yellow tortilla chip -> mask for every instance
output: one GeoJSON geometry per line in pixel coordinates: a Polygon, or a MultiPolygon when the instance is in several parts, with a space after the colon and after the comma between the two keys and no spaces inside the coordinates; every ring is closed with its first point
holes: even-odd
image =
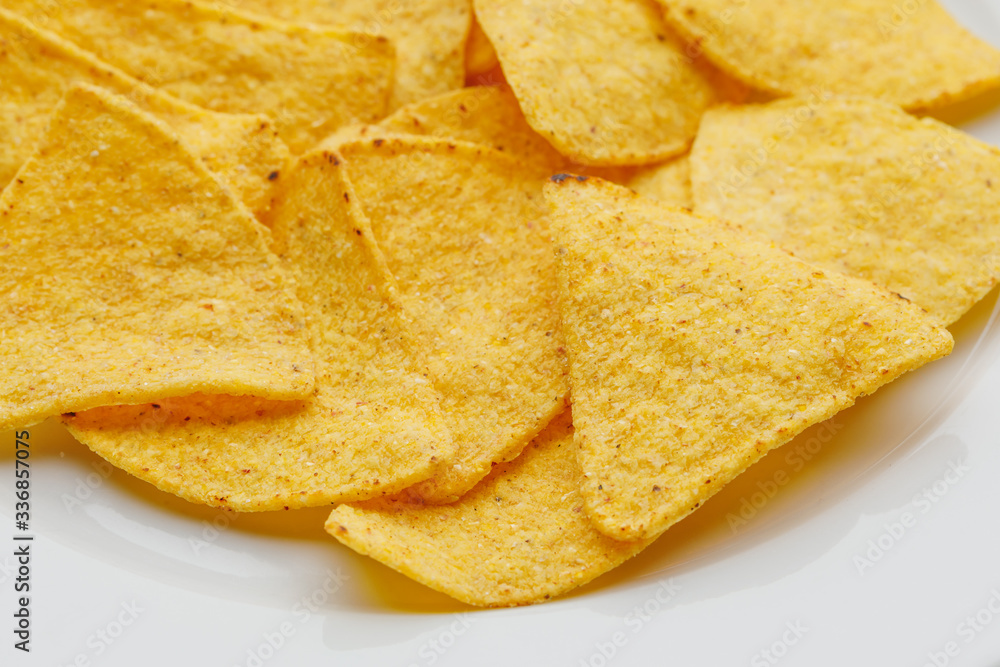
{"type": "Polygon", "coordinates": [[[1000,85],[1000,52],[965,31],[935,0],[904,2],[897,0],[752,0],[661,0],[669,22],[724,72],[752,86],[781,96],[805,96],[818,91],[835,94],[865,95],[885,100],[915,111],[956,102],[1000,85]]]}
{"type": "Polygon", "coordinates": [[[466,47],[465,59],[467,79],[476,82],[478,78],[487,76],[499,66],[499,60],[495,49],[478,21],[474,16],[466,47]]]}
{"type": "Polygon", "coordinates": [[[208,111],[181,101],[143,84],[48,31],[40,30],[16,14],[0,9],[0,79],[3,83],[3,103],[0,107],[0,189],[10,181],[43,136],[51,113],[71,85],[76,82],[100,85],[126,97],[141,108],[167,123],[205,163],[231,187],[238,198],[259,217],[267,212],[289,158],[289,150],[277,136],[271,121],[265,116],[223,114],[208,111]]]}
{"type": "Polygon", "coordinates": [[[767,105],[715,109],[707,115],[691,158],[696,211],[730,220],[771,238],[777,245],[812,264],[872,280],[924,307],[946,324],[954,322],[990,291],[1000,277],[1000,151],[935,120],[919,120],[890,105],[861,98],[834,98],[824,101],[784,100],[767,105]]]}
{"type": "Polygon", "coordinates": [[[48,135],[0,197],[0,326],[0,355],[5,361],[4,379],[0,382],[0,430],[32,424],[52,415],[106,405],[140,403],[199,392],[255,395],[275,399],[299,399],[309,394],[313,386],[312,360],[294,287],[267,247],[268,234],[165,125],[101,88],[72,88],[52,118],[48,135]]]}
{"type": "Polygon", "coordinates": [[[374,121],[384,116],[393,84],[395,49],[383,38],[347,33],[331,28],[298,26],[241,14],[217,4],[171,0],[134,0],[112,3],[99,0],[0,0],[0,6],[17,12],[142,81],[189,102],[212,110],[233,113],[264,113],[274,120],[282,138],[296,153],[306,151],[342,125],[374,121]]]}
{"type": "Polygon", "coordinates": [[[285,404],[227,397],[194,396],[151,406],[102,408],[66,419],[72,434],[112,463],[160,488],[193,501],[247,512],[311,506],[369,498],[398,491],[432,474],[455,451],[431,384],[411,351],[412,342],[386,272],[352,190],[341,178],[336,155],[315,153],[300,163],[289,177],[283,198],[277,205],[274,231],[276,248],[297,278],[299,295],[306,309],[316,363],[316,392],[305,401],[285,404]]]}
{"type": "Polygon", "coordinates": [[[543,602],[591,581],[644,549],[650,541],[622,542],[601,535],[586,516],[580,491],[583,478],[577,460],[569,411],[554,421],[515,461],[500,465],[469,494],[453,505],[431,507],[394,498],[335,508],[326,525],[327,531],[342,543],[430,587],[474,606],[505,607],[543,602]]]}
{"type": "Polygon", "coordinates": [[[580,0],[564,7],[544,0],[475,0],[477,17],[496,49],[505,74],[530,125],[566,156],[580,163],[598,166],[640,165],[654,163],[685,152],[696,134],[701,113],[722,97],[713,86],[708,70],[686,56],[683,45],[663,22],[659,7],[651,0],[580,0]]]}
{"type": "Polygon", "coordinates": [[[489,473],[491,463],[512,459],[564,408],[568,386],[557,313],[555,274],[542,191],[545,174],[485,147],[413,137],[348,144],[342,148],[348,179],[353,183],[392,274],[398,283],[403,303],[421,337],[420,341],[441,395],[442,407],[460,451],[451,467],[413,491],[429,502],[453,502],[489,473]]]}
{"type": "Polygon", "coordinates": [[[227,4],[248,11],[267,15],[292,22],[339,26],[353,31],[359,36],[356,41],[363,43],[376,37],[388,37],[396,46],[397,60],[395,84],[389,108],[393,109],[418,100],[462,87],[465,79],[464,47],[472,21],[471,0],[229,0],[227,4]]]}
{"type": "Polygon", "coordinates": [[[641,195],[669,204],[683,208],[692,209],[694,205],[691,181],[691,169],[689,155],[684,155],[661,164],[640,169],[627,183],[628,187],[641,195]]]}
{"type": "Polygon", "coordinates": [[[561,314],[570,359],[575,435],[586,480],[583,489],[588,513],[603,533],[624,540],[655,537],[690,513],[767,452],[903,374],[952,351],[953,339],[914,305],[866,281],[818,269],[726,224],[663,205],[597,179],[580,183],[576,177],[560,177],[545,190],[553,209],[552,228],[558,250],[561,314]]]}
{"type": "Polygon", "coordinates": [[[638,170],[627,167],[592,167],[576,164],[556,151],[546,140],[528,125],[512,92],[507,86],[473,86],[403,107],[376,125],[352,126],[343,128],[326,139],[320,146],[328,150],[335,150],[343,144],[359,140],[409,136],[422,136],[470,142],[490,147],[524,162],[530,162],[549,175],[571,170],[580,173],[596,176],[619,183],[627,183],[638,170]]]}

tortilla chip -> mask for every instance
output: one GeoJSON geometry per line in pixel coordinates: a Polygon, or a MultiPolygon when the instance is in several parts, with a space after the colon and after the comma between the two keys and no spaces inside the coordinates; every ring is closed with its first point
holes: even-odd
{"type": "Polygon", "coordinates": [[[303,313],[290,281],[267,247],[268,233],[163,124],[122,99],[94,86],[72,88],[53,116],[47,136],[0,198],[0,331],[0,354],[5,360],[4,378],[0,383],[0,430],[31,424],[61,413],[112,404],[133,404],[199,392],[255,395],[275,399],[297,399],[308,395],[313,387],[312,360],[303,326],[303,313]]]}
{"type": "Polygon", "coordinates": [[[0,0],[0,6],[16,11],[142,81],[189,102],[212,110],[233,113],[265,114],[274,119],[282,139],[297,153],[307,150],[342,125],[375,121],[384,116],[393,84],[395,51],[384,38],[347,33],[329,28],[299,26],[243,15],[221,5],[177,0],[134,0],[111,3],[101,0],[0,0]]]}
{"type": "Polygon", "coordinates": [[[625,540],[655,537],[691,512],[769,451],[784,444],[809,426],[825,420],[904,373],[951,352],[952,338],[914,305],[865,281],[818,269],[725,224],[647,199],[622,188],[592,179],[582,183],[574,177],[560,177],[545,190],[553,209],[552,228],[558,249],[562,322],[569,352],[576,438],[586,479],[583,492],[589,514],[602,533],[625,540]]]}
{"type": "Polygon", "coordinates": [[[391,498],[335,508],[326,525],[327,531],[342,543],[430,587],[474,606],[505,607],[543,602],[582,585],[617,566],[649,545],[650,541],[621,542],[599,534],[584,512],[580,489],[583,479],[577,460],[569,411],[554,421],[515,461],[500,465],[469,494],[454,505],[430,507],[391,498]]]}
{"type": "Polygon", "coordinates": [[[230,0],[227,4],[248,11],[267,15],[288,21],[337,26],[354,31],[360,44],[377,37],[388,37],[396,46],[397,60],[395,85],[389,106],[390,110],[418,100],[463,87],[465,79],[465,45],[472,21],[472,0],[297,0],[230,0]]]}
{"type": "Polygon", "coordinates": [[[526,0],[514,3],[503,0],[475,0],[477,17],[496,49],[505,74],[530,125],[566,156],[580,163],[598,166],[640,165],[654,163],[686,152],[695,135],[702,112],[723,97],[713,87],[707,70],[685,56],[684,47],[663,22],[659,8],[650,0],[579,0],[571,6],[556,6],[545,0],[526,0]]]}
{"type": "Polygon", "coordinates": [[[485,147],[410,137],[350,144],[342,148],[349,180],[354,184],[377,241],[400,288],[402,301],[415,326],[442,399],[442,408],[460,450],[451,468],[413,491],[428,502],[453,502],[489,473],[491,463],[513,459],[564,407],[569,386],[557,315],[555,273],[542,190],[545,174],[485,147]]]}
{"type": "Polygon", "coordinates": [[[48,31],[40,30],[16,14],[0,9],[0,78],[3,82],[3,104],[0,111],[0,189],[10,181],[44,135],[49,116],[72,84],[78,82],[99,85],[120,94],[169,125],[205,163],[231,187],[238,198],[260,218],[266,213],[275,194],[279,178],[289,159],[289,150],[278,138],[272,122],[266,116],[236,115],[211,112],[183,102],[143,84],[48,31]]]}
{"type": "Polygon", "coordinates": [[[495,49],[478,21],[473,17],[472,25],[467,42],[465,56],[467,80],[475,81],[480,77],[486,76],[499,66],[499,60],[495,49]]]}
{"type": "Polygon", "coordinates": [[[628,187],[641,195],[682,208],[692,209],[694,205],[691,181],[691,169],[689,156],[685,155],[655,166],[640,169],[627,183],[628,187]]]}
{"type": "Polygon", "coordinates": [[[662,0],[668,21],[719,68],[747,84],[783,96],[805,96],[817,91],[838,94],[864,95],[882,99],[912,110],[928,109],[959,101],[1000,85],[1000,52],[967,32],[934,0],[903,2],[896,0],[819,0],[807,3],[794,0],[662,0]]]}
{"type": "Polygon", "coordinates": [[[412,344],[384,264],[380,264],[371,233],[349,186],[341,178],[336,156],[316,153],[300,163],[289,177],[284,198],[276,207],[275,245],[298,280],[298,290],[306,310],[317,367],[317,390],[307,401],[289,404],[222,397],[196,396],[154,406],[103,408],[66,419],[72,434],[117,466],[187,500],[249,512],[321,505],[394,493],[431,475],[455,450],[438,407],[436,393],[410,350],[412,344]]]}
{"type": "Polygon", "coordinates": [[[629,167],[591,167],[577,164],[562,155],[528,125],[512,92],[507,86],[474,86],[406,106],[375,125],[353,126],[343,128],[320,144],[326,150],[335,150],[344,144],[364,139],[371,140],[410,136],[423,136],[469,142],[490,147],[524,162],[530,162],[548,176],[570,170],[599,177],[619,183],[628,183],[637,170],[629,167]]]}
{"type": "Polygon", "coordinates": [[[707,115],[692,156],[692,174],[697,211],[727,219],[770,237],[777,245],[812,264],[872,280],[922,306],[947,325],[955,321],[992,289],[1000,276],[1000,151],[930,118],[919,120],[888,104],[857,98],[835,98],[824,101],[786,100],[763,106],[715,109],[707,115]]]}

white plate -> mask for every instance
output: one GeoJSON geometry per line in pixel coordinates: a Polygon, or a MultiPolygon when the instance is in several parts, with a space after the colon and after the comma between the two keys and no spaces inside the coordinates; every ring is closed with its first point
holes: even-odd
{"type": "MultiPolygon", "coordinates": [[[[533,608],[474,612],[338,545],[321,531],[327,509],[240,517],[188,504],[109,468],[52,422],[31,429],[32,510],[31,591],[32,653],[13,650],[16,566],[13,554],[13,434],[0,435],[0,540],[12,546],[0,548],[0,607],[3,665],[214,665],[228,667],[327,665],[809,665],[951,665],[977,667],[1000,664],[1000,306],[996,291],[955,327],[955,355],[906,377],[772,454],[630,563],[564,599],[533,608]]],[[[1000,0],[954,0],[944,3],[971,29],[1000,48],[1000,0]]],[[[1000,144],[1000,95],[993,104],[970,105],[950,116],[979,138],[1000,144]]]]}

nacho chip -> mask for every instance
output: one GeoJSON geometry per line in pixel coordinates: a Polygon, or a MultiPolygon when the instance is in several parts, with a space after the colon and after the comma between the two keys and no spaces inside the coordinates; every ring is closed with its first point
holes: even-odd
{"type": "Polygon", "coordinates": [[[395,85],[389,107],[393,109],[418,100],[463,87],[465,78],[464,47],[472,21],[472,0],[286,0],[231,0],[226,4],[292,22],[337,26],[353,31],[359,36],[355,42],[363,44],[376,37],[388,37],[396,46],[397,60],[395,85]]]}
{"type": "Polygon", "coordinates": [[[0,5],[17,12],[142,81],[189,102],[212,110],[233,113],[265,114],[275,120],[281,137],[296,152],[306,151],[343,124],[375,121],[384,116],[393,84],[395,49],[383,38],[373,38],[329,28],[297,26],[244,15],[222,6],[177,0],[134,0],[111,3],[100,0],[0,0],[0,5]]]}
{"type": "Polygon", "coordinates": [[[817,91],[839,94],[865,95],[889,101],[911,110],[922,110],[956,102],[1000,85],[1000,52],[965,31],[935,0],[902,3],[897,0],[820,0],[806,3],[796,0],[662,0],[668,21],[723,71],[752,86],[783,96],[804,96],[817,91]]]}
{"type": "Polygon", "coordinates": [[[342,505],[332,512],[325,529],[342,543],[430,587],[474,606],[505,607],[543,602],[591,581],[644,549],[650,541],[621,542],[599,534],[584,512],[580,489],[583,479],[577,460],[570,414],[567,410],[533,441],[516,461],[500,465],[470,493],[455,504],[435,507],[412,504],[400,499],[388,499],[353,505],[342,505]]]}
{"type": "Polygon", "coordinates": [[[568,385],[557,314],[555,274],[542,191],[545,174],[485,147],[416,138],[346,144],[342,149],[349,180],[354,184],[379,246],[400,289],[403,304],[419,332],[421,344],[442,397],[442,408],[460,450],[451,468],[414,490],[428,502],[451,502],[459,497],[489,473],[491,463],[512,459],[564,408],[568,385]]]}
{"type": "Polygon", "coordinates": [[[478,21],[474,16],[466,47],[465,58],[467,79],[476,82],[478,78],[488,75],[499,66],[499,60],[495,49],[478,21]]]}
{"type": "Polygon", "coordinates": [[[52,33],[39,29],[16,14],[0,9],[0,77],[3,83],[0,119],[0,188],[6,185],[29,156],[44,134],[50,114],[74,82],[99,85],[122,95],[169,125],[205,163],[233,189],[235,195],[259,217],[267,212],[289,157],[288,149],[277,136],[271,121],[266,116],[236,115],[211,112],[183,102],[143,84],[52,33]]]}
{"type": "Polygon", "coordinates": [[[692,209],[694,206],[691,181],[691,170],[689,156],[685,155],[655,166],[640,169],[627,183],[628,187],[641,195],[669,204],[683,208],[692,209]]]}
{"type": "Polygon", "coordinates": [[[267,247],[267,233],[164,124],[100,88],[80,87],[71,89],[51,120],[50,128],[39,149],[0,196],[0,311],[0,353],[6,364],[0,388],[0,430],[32,424],[53,415],[111,404],[133,404],[199,392],[255,395],[273,399],[301,399],[313,388],[312,360],[293,286],[267,247]]]}
{"type": "Polygon", "coordinates": [[[412,344],[385,267],[378,260],[371,233],[350,189],[341,178],[336,156],[316,153],[296,166],[276,211],[274,244],[298,279],[298,291],[306,309],[317,368],[317,387],[310,399],[293,404],[220,397],[194,396],[152,406],[103,408],[79,414],[65,421],[76,437],[117,466],[168,491],[193,501],[247,512],[320,505],[392,494],[432,474],[455,451],[430,382],[409,348],[412,344]]]}
{"type": "Polygon", "coordinates": [[[558,248],[561,314],[569,353],[576,439],[586,480],[583,492],[590,517],[604,534],[626,540],[655,537],[694,510],[770,450],[785,443],[807,427],[827,419],[902,374],[950,352],[954,341],[917,307],[871,283],[832,272],[826,273],[724,223],[694,216],[595,179],[581,183],[574,177],[560,177],[545,190],[553,209],[552,228],[558,248]]]}
{"type": "Polygon", "coordinates": [[[403,107],[376,125],[352,126],[343,128],[326,139],[320,146],[328,150],[335,150],[342,145],[359,140],[411,136],[422,136],[470,142],[490,147],[524,162],[531,162],[548,176],[568,170],[600,177],[618,183],[628,183],[638,169],[627,167],[592,167],[576,164],[562,155],[528,125],[512,92],[505,86],[473,86],[403,107]]]}
{"type": "Polygon", "coordinates": [[[530,125],[568,157],[580,163],[598,166],[637,165],[654,163],[685,152],[694,137],[702,111],[722,98],[712,85],[707,71],[684,55],[684,47],[663,22],[659,8],[650,0],[582,0],[564,6],[541,0],[526,0],[514,3],[503,0],[475,0],[477,17],[496,49],[504,71],[530,125]]]}
{"type": "Polygon", "coordinates": [[[835,98],[825,101],[784,100],[767,105],[713,110],[706,117],[692,156],[692,174],[697,212],[721,217],[766,235],[781,247],[811,264],[873,280],[925,308],[947,325],[955,321],[992,289],[1000,276],[1000,150],[931,119],[918,120],[887,104],[859,98],[835,98]]]}

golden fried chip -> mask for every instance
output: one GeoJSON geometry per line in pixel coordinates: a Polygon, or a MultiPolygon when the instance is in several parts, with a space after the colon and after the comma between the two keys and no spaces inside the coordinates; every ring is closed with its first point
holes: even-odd
{"type": "Polygon", "coordinates": [[[628,183],[637,170],[629,167],[592,167],[576,164],[556,151],[546,140],[528,125],[513,94],[507,86],[473,86],[405,106],[376,125],[347,126],[325,140],[320,147],[334,151],[344,144],[362,139],[372,140],[406,136],[422,136],[463,141],[488,146],[524,162],[529,162],[548,175],[569,171],[596,176],[619,183],[628,183]]]}
{"type": "Polygon", "coordinates": [[[255,395],[273,399],[297,399],[308,395],[313,387],[312,359],[292,283],[267,248],[268,234],[165,125],[124,100],[94,86],[72,88],[56,111],[37,153],[29,159],[0,197],[0,352],[5,374],[0,384],[0,429],[28,425],[53,415],[105,405],[131,404],[201,392],[255,395]]]}
{"type": "Polygon", "coordinates": [[[211,112],[178,100],[141,83],[52,33],[39,29],[16,14],[0,9],[0,80],[3,84],[0,112],[0,189],[10,181],[44,134],[49,116],[71,84],[78,82],[100,85],[122,95],[171,126],[212,171],[221,177],[256,215],[263,216],[269,207],[281,174],[289,159],[289,150],[277,136],[271,121],[266,116],[236,115],[211,112]]]}
{"type": "Polygon", "coordinates": [[[465,77],[465,43],[470,30],[472,15],[471,0],[289,0],[229,0],[228,4],[244,10],[295,22],[337,26],[354,31],[358,36],[355,43],[363,43],[376,37],[388,37],[396,46],[397,60],[395,85],[390,104],[391,109],[428,97],[463,87],[465,77]]]}
{"type": "Polygon", "coordinates": [[[410,349],[412,344],[384,264],[379,263],[371,232],[348,185],[341,178],[336,156],[315,153],[300,163],[289,177],[283,200],[276,205],[275,246],[298,279],[298,292],[304,304],[316,362],[317,390],[308,400],[292,404],[221,397],[194,396],[152,406],[103,408],[79,414],[65,421],[75,436],[114,464],[166,491],[196,502],[248,511],[310,506],[369,498],[396,492],[432,474],[455,450],[438,407],[436,394],[410,349]]]}
{"type": "Polygon", "coordinates": [[[384,38],[373,38],[329,28],[298,26],[244,15],[221,5],[179,0],[134,0],[112,3],[101,0],[0,0],[0,5],[21,14],[146,83],[206,109],[234,113],[263,113],[274,119],[281,136],[296,153],[306,151],[343,124],[375,121],[384,116],[393,85],[395,51],[384,38]]]}
{"type": "Polygon", "coordinates": [[[752,0],[658,0],[666,7],[666,19],[722,70],[748,84],[775,94],[804,96],[816,92],[873,96],[913,110],[932,108],[964,99],[1000,85],[1000,52],[965,31],[935,0],[903,2],[896,0],[752,0]]]}
{"type": "Polygon", "coordinates": [[[679,521],[770,450],[785,443],[809,426],[827,419],[902,374],[950,352],[954,341],[916,306],[866,281],[831,272],[826,273],[726,224],[692,215],[595,179],[582,183],[575,177],[558,177],[545,191],[553,208],[552,229],[558,249],[561,314],[569,353],[576,439],[585,476],[584,495],[588,512],[603,533],[621,539],[652,538],[679,521]]]}
{"type": "Polygon", "coordinates": [[[824,101],[783,100],[768,105],[715,109],[706,116],[691,160],[696,211],[730,220],[771,238],[777,245],[812,264],[872,280],[920,305],[949,325],[991,290],[1000,276],[1000,151],[950,127],[929,119],[919,120],[888,104],[859,98],[834,98],[824,101]]]}
{"type": "Polygon", "coordinates": [[[691,181],[691,170],[689,156],[685,155],[666,162],[662,164],[640,169],[626,184],[629,188],[642,195],[665,203],[691,210],[694,206],[691,181]]]}
{"type": "Polygon", "coordinates": [[[460,451],[451,468],[414,490],[428,502],[454,501],[489,473],[491,463],[512,459],[564,408],[569,385],[559,329],[554,265],[542,192],[545,174],[485,147],[418,138],[367,141],[342,147],[348,179],[354,184],[377,241],[400,288],[403,304],[414,322],[442,399],[441,405],[460,451]]]}
{"type": "Polygon", "coordinates": [[[530,125],[568,157],[580,163],[599,166],[638,165],[657,162],[685,152],[694,138],[702,112],[721,98],[705,68],[685,55],[683,45],[663,22],[659,8],[652,0],[581,0],[564,6],[543,0],[475,0],[477,17],[496,49],[504,71],[530,125]]]}
{"type": "Polygon", "coordinates": [[[478,21],[474,16],[466,47],[465,58],[467,79],[475,82],[477,78],[487,76],[500,65],[496,51],[478,21]]]}
{"type": "Polygon", "coordinates": [[[580,489],[583,479],[577,459],[569,410],[553,422],[515,461],[496,466],[491,474],[457,504],[435,507],[409,503],[400,499],[386,499],[353,505],[342,505],[333,511],[326,525],[327,531],[350,548],[369,556],[430,587],[474,606],[505,607],[543,602],[591,581],[644,549],[650,541],[621,542],[600,534],[584,513],[580,489]]]}

